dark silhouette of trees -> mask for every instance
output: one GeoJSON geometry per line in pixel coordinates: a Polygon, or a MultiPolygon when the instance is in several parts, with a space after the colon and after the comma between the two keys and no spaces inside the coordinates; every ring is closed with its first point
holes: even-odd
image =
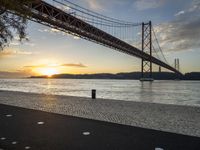
{"type": "Polygon", "coordinates": [[[35,0],[0,0],[0,48],[2,51],[4,47],[9,45],[10,41],[12,41],[15,34],[17,35],[20,41],[21,41],[24,39],[28,40],[27,39],[26,36],[27,18],[30,17],[30,13],[26,8],[25,10],[23,6],[27,5],[35,0]]]}

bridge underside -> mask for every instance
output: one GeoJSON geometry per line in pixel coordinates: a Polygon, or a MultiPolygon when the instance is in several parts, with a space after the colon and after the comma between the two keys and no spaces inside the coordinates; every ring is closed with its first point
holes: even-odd
{"type": "Polygon", "coordinates": [[[163,67],[176,73],[181,74],[178,70],[152,56],[152,57],[148,54],[142,51],[123,41],[99,29],[85,22],[80,19],[73,16],[49,4],[45,2],[42,1],[38,3],[33,3],[33,4],[29,6],[25,6],[25,9],[31,10],[31,15],[30,19],[36,22],[52,27],[71,34],[85,39],[105,46],[119,51],[142,59],[148,61],[152,60],[150,61],[153,63],[163,67]]]}

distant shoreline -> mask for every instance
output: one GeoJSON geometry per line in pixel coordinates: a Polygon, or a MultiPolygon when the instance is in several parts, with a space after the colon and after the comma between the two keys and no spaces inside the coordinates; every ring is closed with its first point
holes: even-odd
{"type": "MultiPolygon", "coordinates": [[[[88,74],[59,74],[53,75],[50,77],[44,75],[42,76],[33,76],[27,78],[30,78],[36,79],[39,78],[44,78],[61,79],[107,79],[124,80],[139,80],[141,77],[141,72],[132,72],[128,73],[118,73],[114,74],[108,73],[88,74]]],[[[193,81],[196,80],[200,80],[200,72],[196,72],[186,73],[185,75],[181,76],[178,75],[174,73],[168,72],[153,72],[153,75],[152,75],[155,80],[189,80],[193,81]]],[[[146,73],[145,76],[148,76],[148,73],[146,73]]]]}

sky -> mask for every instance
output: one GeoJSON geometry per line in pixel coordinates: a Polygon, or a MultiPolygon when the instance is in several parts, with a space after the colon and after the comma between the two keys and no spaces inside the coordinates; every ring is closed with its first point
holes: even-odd
{"type": "MultiPolygon", "coordinates": [[[[127,55],[94,43],[63,33],[40,24],[29,21],[27,28],[28,37],[29,41],[18,42],[18,36],[15,36],[9,47],[0,52],[0,77],[18,77],[34,75],[48,75],[60,73],[82,74],[89,73],[108,73],[129,72],[140,71],[141,60],[135,57],[127,55]]],[[[189,72],[195,72],[200,71],[199,59],[200,59],[200,0],[116,0],[68,0],[88,9],[110,17],[132,22],[145,22],[151,20],[164,54],[170,65],[173,65],[175,57],[180,59],[180,71],[184,73],[189,72]]],[[[154,71],[158,71],[158,67],[154,67],[154,71]]],[[[45,0],[51,3],[51,0],[45,0]]]]}

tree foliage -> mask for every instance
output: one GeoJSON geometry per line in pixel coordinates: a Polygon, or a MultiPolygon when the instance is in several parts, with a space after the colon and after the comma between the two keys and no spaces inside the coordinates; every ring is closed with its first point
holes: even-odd
{"type": "Polygon", "coordinates": [[[9,44],[11,40],[12,42],[15,32],[18,37],[19,37],[20,41],[24,39],[26,39],[26,33],[27,21],[27,17],[30,16],[30,12],[26,9],[24,9],[23,5],[27,5],[30,3],[34,1],[35,0],[0,0],[0,49],[2,49],[9,44]]]}

